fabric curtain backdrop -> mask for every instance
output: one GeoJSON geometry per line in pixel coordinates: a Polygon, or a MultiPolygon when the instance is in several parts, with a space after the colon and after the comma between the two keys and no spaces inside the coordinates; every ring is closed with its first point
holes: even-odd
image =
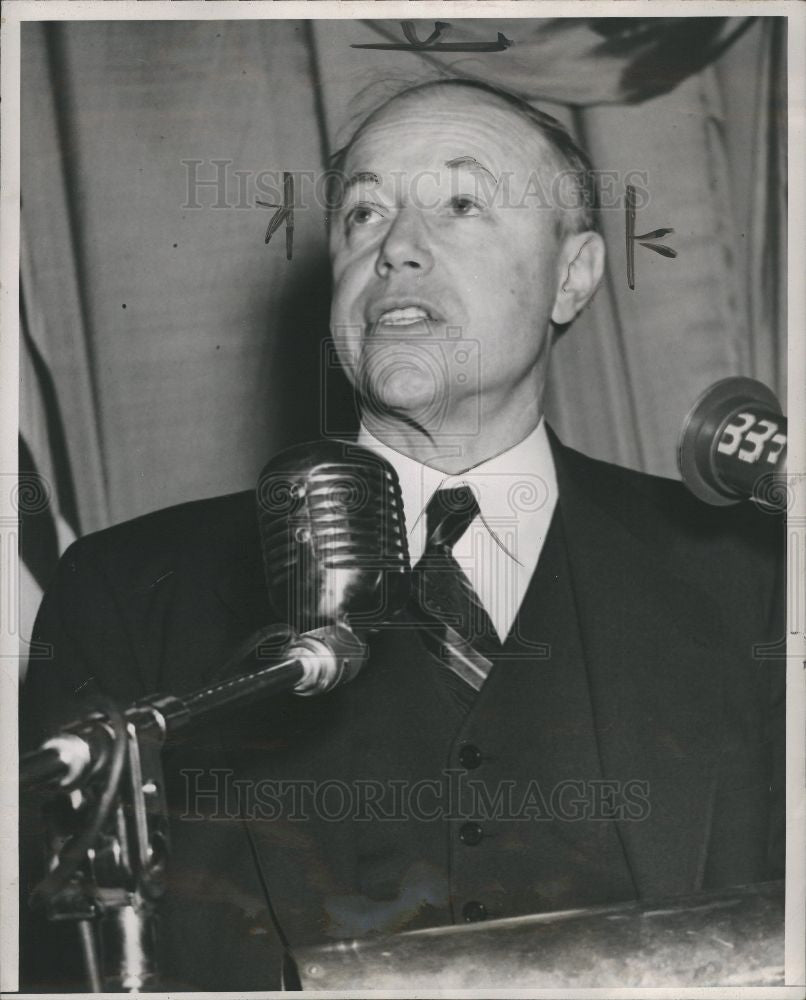
{"type": "MultiPolygon", "coordinates": [[[[399,84],[444,76],[473,76],[513,90],[567,122],[608,178],[616,203],[602,214],[610,257],[605,283],[589,309],[554,345],[547,405],[549,418],[567,443],[598,458],[674,477],[676,440],[683,417],[698,394],[716,379],[736,374],[758,376],[783,397],[785,389],[785,222],[786,26],[783,18],[451,21],[441,41],[494,41],[499,30],[515,44],[503,51],[468,54],[354,49],[360,43],[406,43],[398,21],[306,21],[25,23],[22,27],[22,225],[21,454],[38,496],[35,518],[23,518],[24,587],[42,588],[50,574],[40,537],[53,557],[73,537],[173,503],[250,487],[265,460],[282,447],[321,433],[350,433],[357,423],[351,396],[328,343],[329,271],[320,180],[330,154],[349,133],[358,115],[399,84]],[[636,247],[636,289],[627,288],[623,191],[627,173],[644,179],[648,197],[638,213],[638,232],[673,226],[673,260],[636,247]],[[283,171],[295,174],[293,257],[287,261],[285,224],[264,244],[268,221],[283,198],[283,171]]],[[[29,636],[36,593],[24,597],[21,636],[29,636]]],[[[434,22],[412,22],[419,40],[433,33],[434,22]]]]}

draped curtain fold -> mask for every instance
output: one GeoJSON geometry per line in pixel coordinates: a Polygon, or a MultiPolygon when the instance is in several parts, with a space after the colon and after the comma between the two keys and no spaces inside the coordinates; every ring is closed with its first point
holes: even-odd
{"type": "MultiPolygon", "coordinates": [[[[505,51],[467,54],[355,49],[352,44],[405,41],[398,21],[77,22],[23,24],[22,137],[22,290],[26,316],[21,348],[21,432],[30,464],[47,483],[59,542],[174,502],[250,487],[265,459],[282,446],[325,432],[347,433],[356,425],[351,400],[327,342],[329,282],[321,175],[329,157],[361,112],[401,82],[463,74],[511,88],[562,119],[576,132],[618,197],[601,213],[610,256],[606,280],[590,308],[554,345],[547,405],[549,417],[566,442],[590,455],[674,477],[676,433],[692,401],[710,382],[733,373],[757,376],[782,395],[785,389],[785,273],[786,25],[782,18],[682,19],[453,20],[445,41],[493,40],[499,31],[515,43],[505,51]],[[638,231],[673,226],[674,261],[636,247],[636,289],[627,288],[623,190],[629,176],[646,189],[638,231]],[[288,261],[284,226],[265,244],[266,225],[283,197],[282,172],[295,174],[293,256],[288,261]]],[[[426,39],[435,25],[415,22],[417,38],[426,39]]]]}

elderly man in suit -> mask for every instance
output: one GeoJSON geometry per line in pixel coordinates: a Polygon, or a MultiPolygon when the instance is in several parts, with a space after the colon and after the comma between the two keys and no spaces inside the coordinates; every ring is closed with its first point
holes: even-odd
{"type": "MultiPolygon", "coordinates": [[[[400,477],[412,562],[442,561],[411,607],[372,637],[369,664],[353,682],[317,699],[282,697],[206,729],[165,752],[173,847],[159,940],[164,982],[177,988],[264,989],[277,985],[284,946],[694,891],[780,876],[780,677],[760,659],[759,648],[783,634],[776,523],[748,506],[708,509],[674,483],[594,461],[563,446],[543,420],[543,391],[551,339],[587,305],[603,274],[605,246],[595,227],[588,162],[559,124],[513,96],[477,83],[453,80],[414,87],[388,101],[366,120],[337,160],[344,180],[329,224],[333,275],[332,332],[344,367],[364,403],[359,442],[387,458],[400,477]],[[477,658],[464,670],[429,642],[419,614],[431,600],[430,613],[457,609],[477,658]]],[[[67,552],[40,611],[36,639],[53,644],[53,661],[34,664],[24,692],[23,727],[32,745],[98,689],[124,702],[155,690],[183,693],[199,687],[269,615],[253,495],[245,493],[168,509],[82,539],[67,552]]],[[[54,931],[50,953],[60,956],[61,972],[30,974],[31,988],[51,988],[70,964],[54,931]]]]}

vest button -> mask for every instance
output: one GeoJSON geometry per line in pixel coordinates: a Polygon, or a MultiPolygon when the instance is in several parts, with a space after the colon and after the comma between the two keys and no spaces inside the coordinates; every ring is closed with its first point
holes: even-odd
{"type": "Polygon", "coordinates": [[[461,766],[469,770],[479,767],[482,761],[482,754],[478,747],[472,744],[466,744],[459,751],[458,759],[461,766]]]}
{"type": "Polygon", "coordinates": [[[461,828],[459,834],[459,838],[466,846],[473,846],[479,843],[483,836],[483,831],[480,825],[474,822],[467,822],[461,828]]]}
{"type": "Polygon", "coordinates": [[[469,901],[464,906],[462,912],[465,922],[477,922],[485,920],[487,916],[487,910],[483,903],[476,901],[469,901]]]}

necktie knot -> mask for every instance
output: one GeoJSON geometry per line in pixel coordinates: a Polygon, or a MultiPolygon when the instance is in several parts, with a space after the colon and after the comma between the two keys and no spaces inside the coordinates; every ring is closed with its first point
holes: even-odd
{"type": "Polygon", "coordinates": [[[478,503],[470,487],[461,486],[436,491],[426,507],[426,553],[447,547],[450,551],[480,511],[478,503]]]}

